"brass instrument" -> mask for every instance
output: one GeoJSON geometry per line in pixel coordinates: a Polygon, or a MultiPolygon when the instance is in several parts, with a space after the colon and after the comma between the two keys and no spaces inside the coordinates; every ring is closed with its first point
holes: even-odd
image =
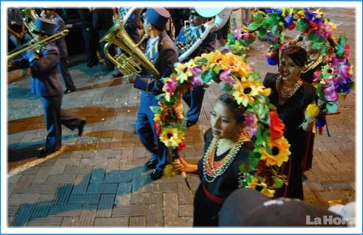
{"type": "Polygon", "coordinates": [[[131,14],[136,8],[130,8],[128,12],[125,17],[117,22],[110,28],[106,34],[99,42],[107,41],[104,48],[104,52],[106,56],[119,70],[121,74],[125,76],[128,75],[141,73],[142,69],[139,64],[154,75],[158,77],[160,76],[159,72],[138,46],[149,36],[145,35],[138,44],[135,44],[124,28],[124,24],[126,23],[128,18],[131,14]],[[115,55],[115,58],[109,54],[108,48],[113,44],[115,44],[122,49],[123,53],[115,55]]]}
{"type": "Polygon", "coordinates": [[[34,34],[32,33],[35,28],[35,20],[39,17],[35,11],[34,9],[29,8],[25,8],[22,10],[22,14],[24,15],[23,21],[24,19],[24,23],[27,28],[29,33],[35,38],[34,34]]]}
{"type": "Polygon", "coordinates": [[[19,56],[25,52],[27,50],[39,47],[42,47],[48,44],[65,36],[69,33],[69,30],[67,29],[64,30],[58,33],[48,37],[40,41],[38,41],[35,39],[34,39],[29,42],[25,44],[20,48],[16,50],[16,51],[9,54],[8,53],[7,59],[8,61],[13,59],[19,56]]]}

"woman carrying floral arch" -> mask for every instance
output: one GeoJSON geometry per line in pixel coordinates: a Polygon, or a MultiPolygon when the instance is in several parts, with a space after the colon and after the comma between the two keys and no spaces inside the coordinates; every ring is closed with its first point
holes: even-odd
{"type": "Polygon", "coordinates": [[[285,137],[291,145],[290,150],[291,153],[289,161],[283,164],[280,169],[280,175],[287,175],[287,183],[281,188],[276,191],[275,198],[280,197],[298,198],[303,200],[302,175],[302,169],[301,164],[308,135],[312,130],[312,123],[314,119],[307,111],[307,107],[316,100],[315,88],[310,84],[303,81],[300,77],[302,71],[307,61],[307,52],[302,47],[296,46],[289,46],[283,50],[280,58],[281,62],[278,74],[274,74],[268,73],[265,78],[264,83],[265,87],[271,88],[270,102],[276,106],[279,117],[285,123],[285,137]]]}
{"type": "Polygon", "coordinates": [[[237,104],[233,96],[229,93],[225,93],[218,98],[213,108],[210,119],[211,128],[204,134],[205,144],[204,150],[205,154],[203,158],[199,160],[198,165],[188,164],[181,156],[178,162],[173,164],[176,170],[187,173],[195,173],[199,175],[201,182],[195,194],[194,203],[194,217],[193,226],[218,226],[218,214],[225,198],[240,186],[239,178],[242,176],[239,167],[244,163],[248,163],[248,157],[254,146],[244,131],[244,123],[245,119],[244,115],[246,108],[237,104]]]}

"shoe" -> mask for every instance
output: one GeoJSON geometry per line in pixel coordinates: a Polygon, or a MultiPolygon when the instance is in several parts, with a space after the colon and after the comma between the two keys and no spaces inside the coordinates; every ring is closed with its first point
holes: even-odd
{"type": "Polygon", "coordinates": [[[56,150],[54,151],[47,151],[45,147],[40,149],[38,154],[37,155],[38,158],[42,158],[46,157],[51,154],[55,152],[56,152],[56,150]]]}
{"type": "Polygon", "coordinates": [[[75,92],[77,89],[76,88],[70,89],[67,88],[64,92],[64,94],[69,94],[67,93],[75,92]]]}
{"type": "Polygon", "coordinates": [[[163,175],[163,171],[161,170],[154,169],[150,174],[151,179],[154,180],[160,179],[163,175]]]}
{"type": "Polygon", "coordinates": [[[145,163],[145,167],[149,169],[155,169],[155,168],[157,164],[157,159],[151,159],[145,163]]]}
{"type": "Polygon", "coordinates": [[[84,129],[85,123],[86,125],[86,120],[84,119],[83,118],[79,126],[78,127],[78,136],[82,136],[84,129]]]}
{"type": "Polygon", "coordinates": [[[114,73],[113,72],[112,77],[117,78],[122,76],[122,74],[120,73],[114,73]]]}

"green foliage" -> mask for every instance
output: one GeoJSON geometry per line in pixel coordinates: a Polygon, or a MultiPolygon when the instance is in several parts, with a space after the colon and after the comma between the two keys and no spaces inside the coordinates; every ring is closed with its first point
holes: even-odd
{"type": "Polygon", "coordinates": [[[229,92],[233,90],[233,85],[232,87],[229,83],[222,81],[219,83],[219,85],[221,89],[221,91],[225,92],[229,92]]]}

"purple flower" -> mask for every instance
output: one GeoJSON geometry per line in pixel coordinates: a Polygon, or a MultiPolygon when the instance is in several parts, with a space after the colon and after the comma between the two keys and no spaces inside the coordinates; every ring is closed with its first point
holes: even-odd
{"type": "Polygon", "coordinates": [[[253,113],[244,113],[245,120],[244,122],[246,126],[250,128],[252,136],[256,134],[256,130],[255,125],[257,121],[256,115],[253,113]]]}
{"type": "Polygon", "coordinates": [[[344,57],[340,59],[336,57],[335,56],[332,60],[332,62],[331,67],[334,68],[334,71],[336,75],[336,77],[339,81],[341,79],[349,76],[348,74],[349,68],[350,70],[350,65],[348,62],[347,58],[344,57]]]}
{"type": "Polygon", "coordinates": [[[313,19],[316,15],[316,13],[312,12],[307,8],[304,8],[306,20],[308,22],[313,20],[313,19]]]}

